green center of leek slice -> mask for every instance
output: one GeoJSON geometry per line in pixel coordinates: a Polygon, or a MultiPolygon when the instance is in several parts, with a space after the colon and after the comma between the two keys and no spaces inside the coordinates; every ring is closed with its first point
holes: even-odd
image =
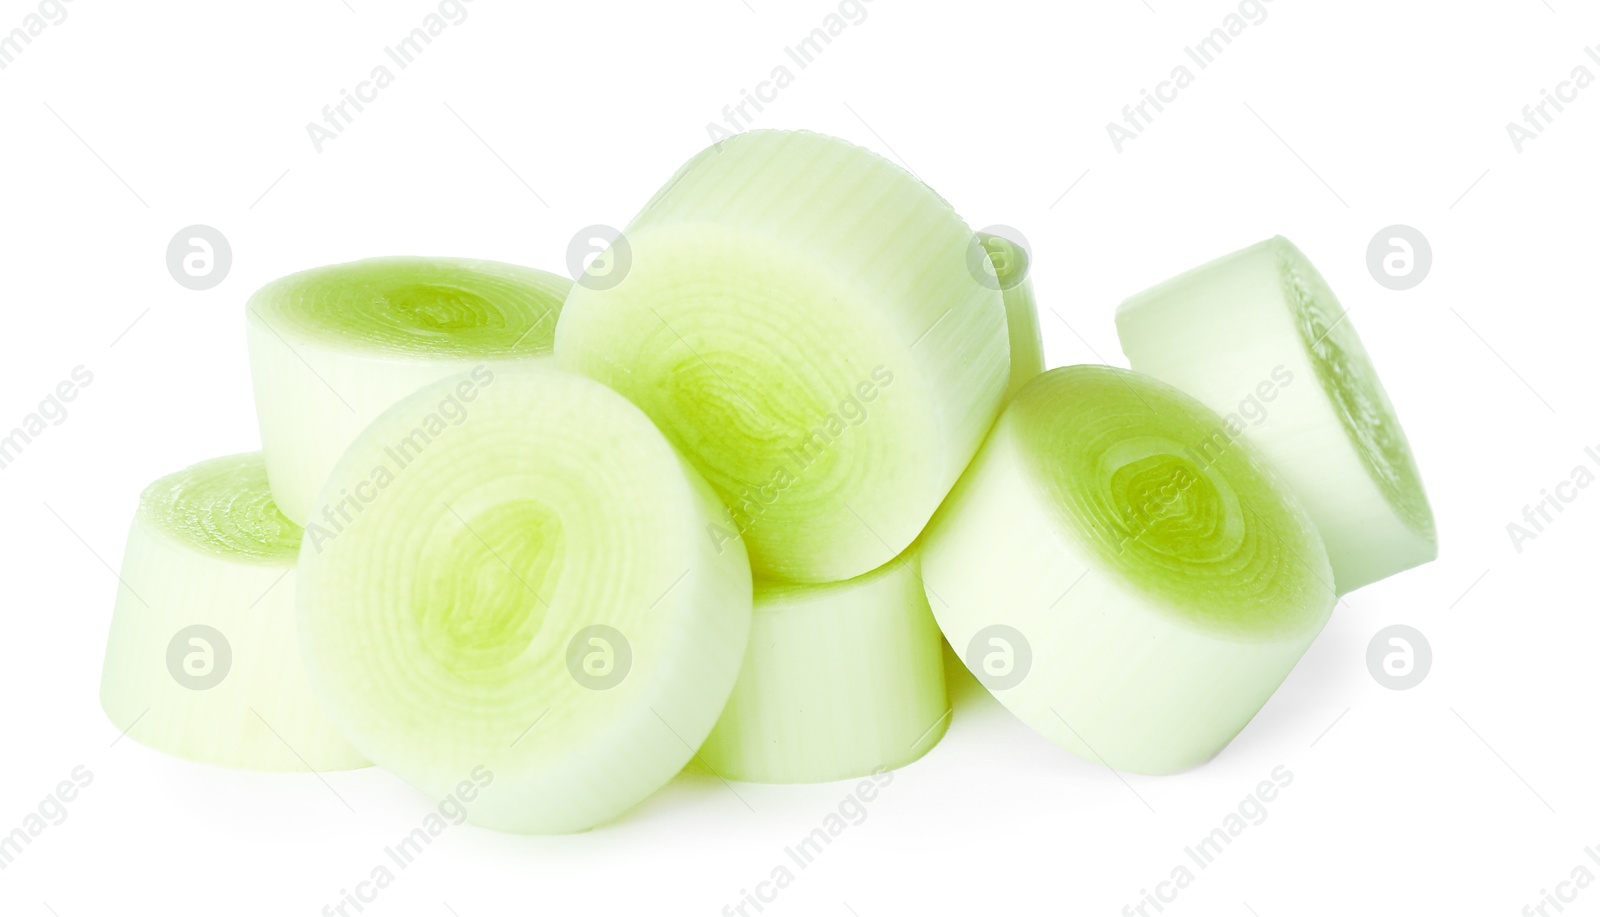
{"type": "Polygon", "coordinates": [[[490,675],[525,652],[543,624],[548,600],[559,580],[567,548],[566,534],[558,516],[545,503],[523,499],[493,506],[465,521],[461,529],[441,534],[441,550],[422,555],[414,608],[423,645],[436,661],[461,676],[490,675]]]}
{"type": "Polygon", "coordinates": [[[210,459],[151,483],[141,496],[141,514],[153,525],[172,538],[231,560],[248,560],[272,563],[294,563],[302,540],[302,530],[281,513],[272,499],[261,452],[210,459]]]}
{"type": "Polygon", "coordinates": [[[331,346],[364,348],[381,352],[435,356],[461,354],[481,355],[549,353],[552,347],[555,321],[566,292],[565,279],[509,264],[461,259],[392,257],[338,264],[300,272],[270,283],[253,296],[249,307],[275,329],[292,329],[331,346]]]}
{"type": "Polygon", "coordinates": [[[1048,493],[1064,531],[1091,550],[1107,568],[1161,602],[1162,607],[1200,627],[1229,633],[1267,636],[1304,629],[1305,619],[1293,597],[1315,589],[1327,590],[1301,558],[1317,555],[1316,534],[1283,496],[1250,447],[1231,440],[1218,417],[1171,387],[1145,376],[1107,367],[1084,366],[1050,372],[1034,380],[1016,396],[1008,422],[1017,435],[1027,469],[1048,493]]]}
{"type": "Polygon", "coordinates": [[[748,542],[771,558],[804,556],[825,513],[843,513],[841,499],[865,518],[881,518],[873,501],[883,498],[860,483],[886,478],[882,470],[923,462],[925,445],[936,436],[931,419],[904,409],[915,383],[902,371],[909,359],[867,302],[802,263],[761,262],[762,246],[731,232],[674,230],[632,236],[636,261],[625,285],[629,297],[650,307],[624,328],[619,308],[612,340],[635,339],[626,363],[600,369],[575,359],[642,408],[719,493],[748,542]]]}

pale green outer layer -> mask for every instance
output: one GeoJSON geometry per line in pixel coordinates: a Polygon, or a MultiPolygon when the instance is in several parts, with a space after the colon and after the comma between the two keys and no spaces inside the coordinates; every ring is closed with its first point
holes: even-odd
{"type": "Polygon", "coordinates": [[[1327,546],[1338,590],[1343,593],[1433,559],[1438,554],[1434,520],[1407,439],[1352,322],[1309,260],[1285,238],[1277,237],[1202,266],[1125,301],[1118,310],[1117,323],[1124,351],[1134,368],[1165,380],[1233,419],[1235,433],[1259,447],[1287,481],[1320,530],[1327,546]]]}
{"type": "Polygon", "coordinates": [[[941,655],[942,637],[927,605],[914,553],[853,580],[821,585],[757,583],[751,635],[740,677],[717,725],[700,750],[699,759],[709,770],[731,780],[772,783],[822,782],[860,776],[906,764],[924,755],[945,734],[949,709],[941,655]]]}
{"type": "Polygon", "coordinates": [[[271,282],[253,295],[247,306],[247,335],[259,424],[274,496],[286,516],[302,525],[325,510],[315,497],[336,460],[355,435],[387,407],[429,382],[479,366],[505,366],[548,360],[559,308],[572,282],[564,277],[515,265],[465,259],[397,257],[371,259],[304,271],[271,282]]]}
{"type": "Polygon", "coordinates": [[[580,283],[573,288],[557,325],[557,363],[613,386],[649,414],[729,505],[759,575],[805,582],[829,582],[857,576],[890,561],[911,543],[973,453],[1001,403],[1008,371],[1005,313],[1000,292],[983,284],[969,265],[983,263],[976,236],[937,194],[891,162],[840,140],[806,132],[751,131],[711,147],[688,162],[627,227],[607,264],[628,266],[620,283],[580,283]]]}
{"type": "Polygon", "coordinates": [[[1040,324],[1032,281],[1029,252],[1017,243],[998,235],[980,232],[978,236],[981,244],[988,252],[1001,288],[1007,319],[1010,355],[1010,372],[1006,395],[1009,400],[1024,384],[1045,370],[1045,365],[1040,324]]]}
{"type": "Polygon", "coordinates": [[[300,657],[294,604],[299,530],[282,517],[270,499],[260,453],[213,459],[155,481],[144,492],[128,538],[102,675],[101,704],[114,726],[134,740],[170,754],[208,763],[271,771],[333,770],[364,766],[368,762],[335,729],[311,694],[300,657]],[[181,675],[186,673],[181,659],[192,658],[196,667],[224,673],[214,686],[196,688],[180,682],[169,667],[169,652],[176,641],[181,675]],[[198,625],[221,635],[186,630],[198,625]]]}
{"type": "Polygon", "coordinates": [[[330,715],[358,749],[431,797],[443,798],[481,769],[490,775],[466,816],[479,825],[527,834],[581,831],[620,815],[673,777],[712,728],[736,680],[749,628],[752,588],[747,557],[737,537],[714,547],[704,531],[729,521],[717,498],[637,408],[594,381],[537,367],[464,375],[427,386],[380,416],[349,448],[325,486],[323,501],[338,508],[334,521],[308,527],[301,554],[303,643],[313,684],[330,715]]]}
{"type": "Polygon", "coordinates": [[[971,668],[984,665],[992,646],[1030,664],[1017,679],[991,686],[1000,701],[1041,734],[1088,760],[1139,773],[1172,773],[1198,764],[1218,753],[1270,697],[1326,621],[1334,601],[1326,554],[1316,530],[1253,446],[1216,437],[1224,421],[1194,400],[1161,382],[1126,370],[1080,366],[1049,370],[1023,388],[1004,411],[979,455],[936,516],[924,538],[923,575],[940,629],[971,668]]]}

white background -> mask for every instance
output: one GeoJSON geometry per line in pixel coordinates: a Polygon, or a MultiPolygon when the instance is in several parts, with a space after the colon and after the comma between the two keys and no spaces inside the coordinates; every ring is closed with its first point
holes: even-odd
{"type": "MultiPolygon", "coordinates": [[[[1600,17],[1574,0],[1457,3],[1279,0],[1119,155],[1104,129],[1235,7],[1227,2],[924,4],[878,0],[804,71],[782,53],[837,8],[827,1],[559,4],[480,0],[319,154],[304,129],[435,7],[426,0],[118,3],[78,0],[0,74],[1,258],[0,428],[10,429],[79,364],[95,374],[68,414],[0,473],[5,631],[0,636],[0,832],[10,831],[78,764],[95,775],[69,812],[0,874],[0,913],[76,917],[113,913],[317,915],[429,811],[429,802],[379,770],[288,777],[240,773],[174,760],[116,737],[95,697],[122,544],[141,487],[187,463],[257,447],[243,340],[243,298],[269,278],[313,265],[379,254],[467,254],[561,270],[572,233],[592,223],[623,225],[672,170],[708,141],[706,125],[783,62],[796,76],[754,123],[835,133],[900,160],[954,203],[972,225],[1011,224],[1031,240],[1050,363],[1121,362],[1111,312],[1123,297],[1212,257],[1281,232],[1308,252],[1344,299],[1408,428],[1439,519],[1441,560],[1350,595],[1283,689],[1217,761],[1180,777],[1121,779],[1041,741],[968,683],[946,740],[894,782],[766,911],[767,915],[1118,914],[1161,879],[1277,765],[1293,771],[1293,784],[1166,912],[1270,917],[1361,913],[1517,914],[1571,874],[1600,840],[1594,745],[1598,495],[1585,491],[1519,553],[1505,528],[1600,445],[1593,409],[1599,88],[1588,88],[1519,154],[1504,127],[1587,59],[1585,42],[1600,44],[1600,17]],[[168,239],[194,222],[218,227],[234,247],[230,276],[205,293],[180,288],[164,266],[168,239]],[[1385,690],[1366,671],[1365,649],[1378,628],[1403,621],[1426,633],[1436,661],[1412,691],[1385,690]],[[1406,293],[1380,288],[1365,268],[1368,240],[1394,222],[1418,227],[1433,244],[1432,273],[1406,293]]],[[[524,838],[453,827],[367,909],[370,915],[717,914],[761,880],[849,791],[849,784],[767,788],[685,776],[622,820],[580,837],[524,838]]],[[[21,24],[37,0],[3,0],[0,32],[21,24]]],[[[1575,912],[1600,908],[1600,888],[1587,889],[1575,912]]]]}

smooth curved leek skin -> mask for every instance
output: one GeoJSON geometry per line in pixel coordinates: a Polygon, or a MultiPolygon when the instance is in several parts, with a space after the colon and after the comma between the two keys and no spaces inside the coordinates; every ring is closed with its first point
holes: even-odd
{"type": "Polygon", "coordinates": [[[1001,289],[1007,318],[1010,358],[1010,372],[1006,395],[1007,400],[1030,380],[1044,371],[1045,363],[1039,319],[1030,270],[1030,255],[1020,244],[995,234],[979,232],[980,243],[988,253],[1001,289]]]}
{"type": "Polygon", "coordinates": [[[845,779],[905,765],[925,754],[946,732],[949,706],[944,679],[941,635],[929,609],[913,553],[860,577],[841,583],[814,585],[757,583],[750,641],[739,679],[718,723],[699,752],[700,763],[725,779],[769,783],[808,783],[845,779]]]}
{"type": "Polygon", "coordinates": [[[1327,547],[1340,594],[1434,559],[1438,555],[1434,520],[1410,447],[1388,397],[1352,325],[1327,284],[1305,256],[1285,238],[1276,237],[1186,273],[1125,301],[1118,309],[1117,324],[1124,351],[1134,369],[1155,376],[1187,392],[1233,421],[1232,432],[1256,445],[1276,467],[1319,528],[1327,547]]]}
{"type": "Polygon", "coordinates": [[[302,525],[324,509],[314,500],[335,462],[355,436],[386,408],[425,384],[485,363],[498,366],[548,359],[560,304],[572,283],[568,278],[510,264],[454,258],[390,257],[337,264],[293,274],[267,284],[250,298],[247,307],[247,334],[259,424],[275,499],[286,516],[302,525]]]}
{"type": "Polygon", "coordinates": [[[144,491],[128,539],[102,676],[101,703],[112,723],[135,741],[169,754],[213,764],[272,771],[332,770],[365,766],[368,762],[335,729],[312,695],[300,658],[294,603],[300,529],[280,514],[270,498],[262,455],[254,453],[209,460],[156,481],[144,491]]]}
{"type": "Polygon", "coordinates": [[[577,283],[563,307],[554,344],[559,366],[602,380],[641,407],[708,480],[730,508],[760,577],[827,583],[857,576],[891,561],[912,542],[976,449],[1001,404],[1008,372],[1005,314],[1000,293],[968,269],[984,257],[975,234],[936,193],[891,162],[843,141],[810,132],[748,131],[696,155],[623,231],[631,258],[621,282],[577,283]]]}
{"type": "Polygon", "coordinates": [[[952,646],[1000,701],[1040,734],[1087,760],[1138,773],[1172,773],[1200,764],[1220,751],[1269,698],[1323,626],[1334,603],[1326,554],[1316,530],[1253,446],[1217,439],[1223,419],[1179,391],[1144,375],[1107,367],[1075,366],[1050,370],[1025,386],[1003,412],[983,449],[939,512],[924,539],[923,572],[935,616],[952,646]]]}
{"type": "Polygon", "coordinates": [[[714,494],[637,408],[596,382],[549,368],[480,369],[424,387],[380,416],[341,457],[321,496],[338,511],[308,527],[302,548],[300,617],[308,675],[331,718],[363,753],[434,799],[444,798],[469,777],[483,785],[466,818],[476,824],[510,832],[550,834],[585,830],[622,814],[677,774],[712,728],[735,682],[748,633],[752,590],[748,559],[736,537],[716,551],[704,536],[706,526],[730,522],[714,494]]]}

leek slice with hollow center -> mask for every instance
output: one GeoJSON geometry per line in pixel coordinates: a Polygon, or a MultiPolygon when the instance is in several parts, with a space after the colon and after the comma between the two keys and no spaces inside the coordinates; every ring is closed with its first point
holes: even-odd
{"type": "Polygon", "coordinates": [[[923,573],[935,616],[952,646],[999,699],[1036,731],[1085,759],[1140,773],[1169,773],[1195,766],[1219,752],[1269,698],[1328,619],[1334,600],[1325,549],[1315,528],[1252,445],[1215,441],[1224,420],[1190,397],[1150,377],[1109,367],[1075,366],[1048,371],[1025,386],[1004,411],[984,446],[924,536],[923,573]]]}
{"type": "Polygon", "coordinates": [[[425,384],[484,363],[503,365],[549,357],[557,315],[571,280],[534,269],[495,262],[446,258],[387,257],[333,265],[297,273],[269,283],[250,298],[247,308],[248,342],[261,435],[274,495],[284,514],[303,525],[327,510],[314,499],[344,447],[383,410],[425,384]]]}
{"type": "Polygon", "coordinates": [[[715,495],[636,407],[596,382],[546,367],[480,369],[428,385],[385,412],[351,444],[325,485],[322,500],[338,508],[334,522],[309,525],[301,553],[301,622],[308,673],[331,718],[371,760],[438,800],[482,768],[492,775],[467,814],[478,825],[521,833],[563,833],[587,829],[621,814],[678,774],[713,726],[736,680],[749,628],[752,585],[747,557],[737,537],[714,549],[704,529],[730,523],[715,495]]]}
{"type": "Polygon", "coordinates": [[[928,607],[914,553],[846,582],[816,585],[757,583],[752,630],[739,680],[718,723],[699,752],[706,768],[728,779],[770,783],[822,782],[861,776],[914,761],[940,740],[947,726],[949,705],[944,682],[941,635],[928,607]]]}
{"type": "Polygon", "coordinates": [[[845,580],[886,564],[911,543],[975,451],[1001,403],[1008,372],[1006,319],[1000,292],[968,268],[985,258],[976,236],[937,194],[898,166],[844,141],[808,132],[747,131],[693,157],[624,230],[629,258],[607,257],[607,280],[574,285],[558,321],[555,348],[558,365],[603,381],[643,408],[729,505],[758,575],[809,583],[845,580]]]}
{"type": "Polygon", "coordinates": [[[1327,548],[1340,594],[1436,558],[1435,522],[1409,444],[1361,341],[1324,279],[1294,244],[1277,237],[1202,266],[1127,300],[1118,308],[1117,323],[1123,349],[1133,367],[1176,386],[1230,419],[1227,437],[1249,439],[1275,465],[1320,530],[1327,548]]]}
{"type": "Polygon", "coordinates": [[[325,770],[365,766],[367,760],[344,739],[318,706],[304,673],[296,631],[295,594],[301,530],[279,512],[270,496],[263,456],[253,453],[209,460],[156,481],[144,491],[129,535],[103,671],[100,702],[114,725],[140,743],[174,755],[214,764],[274,771],[325,770]]]}

